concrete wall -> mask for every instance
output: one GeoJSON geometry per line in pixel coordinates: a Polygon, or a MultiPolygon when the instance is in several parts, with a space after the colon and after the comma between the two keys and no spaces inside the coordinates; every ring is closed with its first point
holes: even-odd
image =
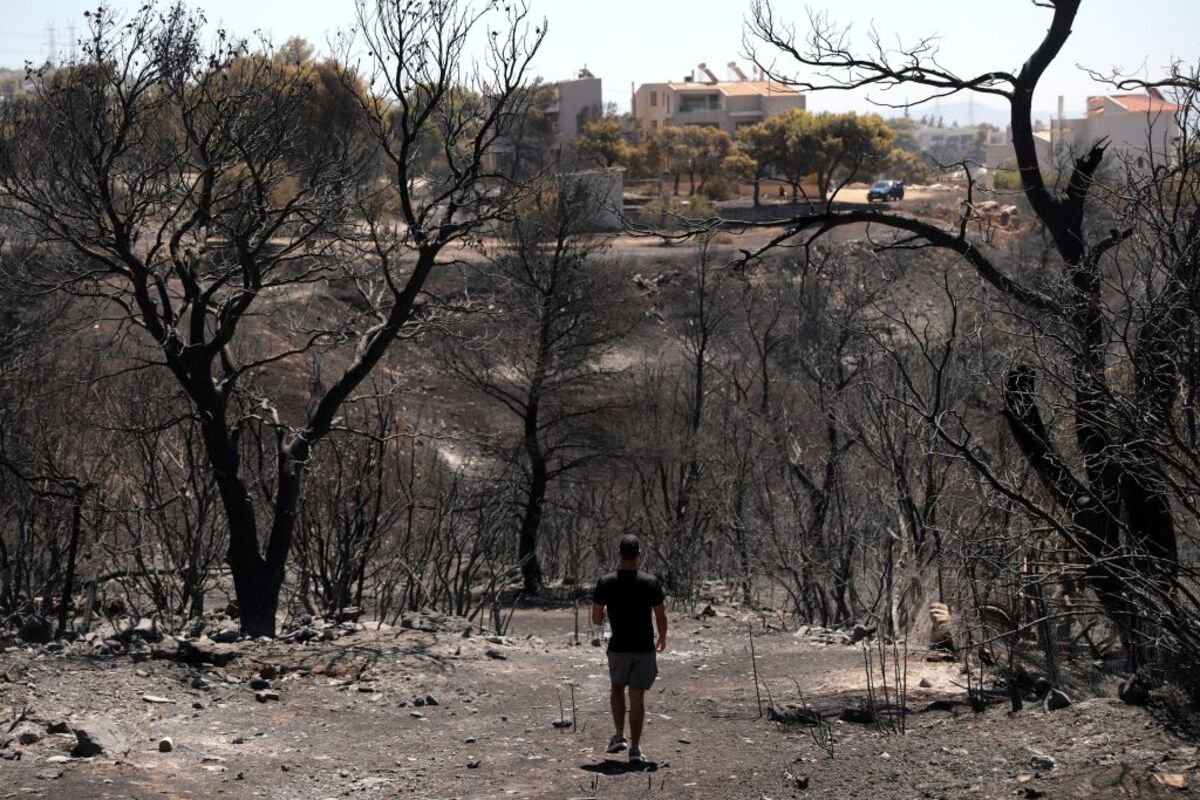
{"type": "Polygon", "coordinates": [[[559,180],[568,186],[581,188],[586,194],[591,229],[601,231],[614,231],[622,229],[623,225],[624,169],[616,168],[565,173],[559,176],[559,180]]]}
{"type": "Polygon", "coordinates": [[[558,98],[558,122],[560,143],[564,148],[569,147],[579,131],[578,122],[582,113],[586,111],[597,119],[603,114],[602,83],[601,78],[585,78],[560,82],[556,86],[558,98]]]}
{"type": "MultiPolygon", "coordinates": [[[[1158,163],[1168,161],[1172,155],[1175,141],[1180,134],[1178,124],[1171,112],[1151,113],[1128,111],[1106,98],[1101,112],[1078,118],[1054,120],[1049,141],[1045,135],[1035,138],[1039,162],[1044,169],[1059,169],[1069,165],[1071,158],[1081,155],[1102,138],[1110,140],[1105,162],[1110,168],[1122,159],[1130,159],[1135,166],[1151,152],[1158,163]]],[[[1002,162],[1015,159],[1010,130],[998,141],[990,142],[985,149],[985,165],[993,169],[1002,162]]]]}
{"type": "Polygon", "coordinates": [[[764,112],[764,118],[773,116],[786,110],[795,109],[806,110],[806,95],[773,94],[761,97],[761,107],[764,112]]]}
{"type": "Polygon", "coordinates": [[[667,99],[669,87],[665,82],[655,84],[644,84],[638,88],[634,95],[633,102],[633,115],[638,124],[648,127],[664,127],[668,116],[667,99]],[[655,105],[650,104],[652,92],[657,100],[655,105]]]}
{"type": "Polygon", "coordinates": [[[1107,159],[1110,164],[1119,158],[1130,158],[1136,161],[1152,153],[1156,163],[1165,163],[1172,151],[1172,145],[1179,135],[1179,127],[1172,113],[1168,112],[1149,114],[1142,112],[1130,112],[1110,113],[1107,109],[1102,113],[1075,121],[1075,134],[1073,143],[1076,151],[1082,153],[1104,137],[1110,142],[1107,159]]]}

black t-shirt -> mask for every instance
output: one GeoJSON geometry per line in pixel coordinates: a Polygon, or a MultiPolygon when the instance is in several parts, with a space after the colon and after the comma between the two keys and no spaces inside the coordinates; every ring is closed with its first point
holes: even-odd
{"type": "Polygon", "coordinates": [[[602,577],[596,584],[593,601],[607,608],[612,634],[608,647],[609,652],[653,652],[656,647],[651,618],[653,608],[663,604],[664,595],[658,580],[654,575],[636,570],[618,570],[602,577]]]}

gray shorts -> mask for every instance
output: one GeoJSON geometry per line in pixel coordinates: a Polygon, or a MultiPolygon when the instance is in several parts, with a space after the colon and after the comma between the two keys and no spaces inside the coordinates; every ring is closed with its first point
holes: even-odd
{"type": "Polygon", "coordinates": [[[649,689],[655,681],[657,674],[656,652],[611,652],[607,653],[610,676],[612,683],[619,686],[627,686],[634,689],[643,690],[649,689]]]}

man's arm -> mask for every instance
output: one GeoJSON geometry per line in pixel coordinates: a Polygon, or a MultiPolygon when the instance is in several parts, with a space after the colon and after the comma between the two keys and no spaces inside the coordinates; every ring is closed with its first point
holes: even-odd
{"type": "Polygon", "coordinates": [[[598,602],[594,602],[592,608],[591,621],[594,626],[601,626],[603,623],[605,606],[598,602]]]}
{"type": "Polygon", "coordinates": [[[664,604],[659,604],[653,608],[658,632],[658,640],[656,650],[659,652],[665,651],[667,644],[667,638],[668,622],[664,604]]]}

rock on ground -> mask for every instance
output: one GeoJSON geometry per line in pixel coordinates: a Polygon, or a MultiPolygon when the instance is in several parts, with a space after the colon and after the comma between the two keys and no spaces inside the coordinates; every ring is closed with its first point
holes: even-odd
{"type": "Polygon", "coordinates": [[[95,718],[75,725],[72,729],[77,741],[70,754],[76,758],[97,756],[103,753],[115,757],[121,757],[128,753],[129,747],[124,736],[120,730],[111,720],[104,718],[95,718]]]}

